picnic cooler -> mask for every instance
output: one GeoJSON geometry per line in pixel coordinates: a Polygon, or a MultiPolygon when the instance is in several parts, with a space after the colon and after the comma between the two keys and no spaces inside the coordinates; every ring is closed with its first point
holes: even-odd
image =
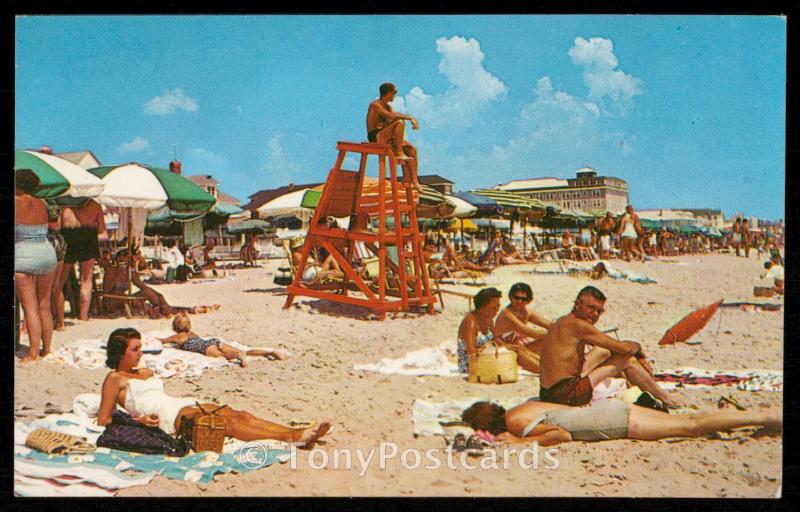
{"type": "Polygon", "coordinates": [[[224,405],[219,407],[209,413],[198,403],[196,404],[203,413],[192,419],[184,419],[181,426],[181,436],[188,437],[191,441],[192,448],[195,452],[206,451],[213,451],[218,453],[222,453],[224,443],[226,422],[225,418],[216,414],[228,405],[224,405]]]}
{"type": "Polygon", "coordinates": [[[488,343],[479,349],[477,354],[469,355],[468,362],[468,382],[475,383],[494,384],[512,383],[518,381],[518,374],[517,353],[501,347],[494,343],[488,343]]]}

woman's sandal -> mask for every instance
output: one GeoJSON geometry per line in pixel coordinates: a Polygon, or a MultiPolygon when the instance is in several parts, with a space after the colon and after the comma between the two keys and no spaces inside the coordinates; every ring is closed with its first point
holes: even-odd
{"type": "Polygon", "coordinates": [[[457,453],[465,451],[467,448],[467,440],[466,436],[462,433],[458,433],[454,438],[452,443],[450,447],[450,450],[457,453]]]}

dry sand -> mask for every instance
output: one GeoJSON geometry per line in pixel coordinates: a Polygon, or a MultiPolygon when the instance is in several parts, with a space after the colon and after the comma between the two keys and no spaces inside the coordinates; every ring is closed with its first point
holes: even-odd
{"type": "MultiPolygon", "coordinates": [[[[370,313],[301,296],[290,310],[283,310],[284,290],[271,282],[280,260],[271,260],[265,268],[236,271],[235,279],[158,287],[173,305],[222,304],[221,311],[192,316],[193,330],[201,335],[218,336],[255,346],[268,345],[290,349],[295,355],[286,361],[252,360],[248,368],[229,367],[191,379],[173,378],[165,383],[169,393],[219,402],[281,422],[308,419],[332,419],[337,428],[320,447],[330,455],[338,448],[377,450],[381,442],[396,442],[401,449],[445,449],[442,437],[413,437],[411,414],[415,399],[439,400],[480,395],[496,397],[537,395],[539,383],[533,378],[502,386],[476,385],[455,378],[384,375],[353,370],[353,364],[374,362],[453,339],[468,303],[464,299],[445,295],[445,311],[434,316],[405,313],[389,316],[385,322],[372,321],[370,313]]],[[[119,496],[354,496],[647,496],[774,497],[781,487],[782,437],[753,438],[738,432],[732,440],[696,440],[645,442],[626,440],[592,443],[575,442],[557,446],[558,469],[523,469],[512,456],[508,469],[465,469],[405,469],[396,456],[382,471],[375,460],[362,478],[357,461],[351,469],[312,469],[303,455],[293,470],[288,463],[240,475],[219,475],[211,484],[199,485],[157,477],[149,485],[122,490],[119,496]]],[[[673,257],[673,262],[616,263],[617,267],[656,278],[660,283],[647,285],[609,279],[593,282],[610,297],[598,328],[620,327],[620,337],[642,342],[656,370],[682,366],[716,369],[783,369],[783,313],[724,311],[720,325],[717,316],[699,338],[703,344],[660,347],[656,344],[665,330],[690,311],[724,297],[728,301],[753,300],[753,279],[762,269],[760,260],[721,255],[673,257]]],[[[106,370],[82,370],[46,362],[18,366],[15,371],[15,408],[23,404],[42,411],[48,401],[68,411],[76,393],[98,392],[106,370]]],[[[589,282],[579,278],[525,273],[531,265],[500,268],[491,279],[505,294],[512,283],[523,280],[533,286],[537,311],[552,319],[568,312],[578,290],[589,282]]],[[[68,329],[55,335],[54,348],[85,338],[106,337],[112,329],[129,325],[145,332],[170,328],[168,320],[119,319],[68,320],[68,329]]],[[[683,402],[713,409],[719,397],[731,393],[746,407],[782,405],[782,393],[717,390],[677,390],[683,402]]],[[[472,293],[478,290],[467,286],[447,286],[472,293]]]]}

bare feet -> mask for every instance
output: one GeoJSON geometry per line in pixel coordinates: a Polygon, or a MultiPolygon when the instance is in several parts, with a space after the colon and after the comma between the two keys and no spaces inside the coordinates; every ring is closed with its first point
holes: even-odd
{"type": "Polygon", "coordinates": [[[274,351],[270,352],[266,352],[265,357],[272,359],[283,360],[287,359],[288,357],[286,354],[279,351],[274,351]]]}
{"type": "Polygon", "coordinates": [[[305,449],[312,449],[318,440],[331,431],[332,427],[331,423],[326,421],[319,424],[318,428],[311,433],[308,437],[302,436],[299,440],[300,448],[305,449]]]}
{"type": "Polygon", "coordinates": [[[247,356],[243,354],[239,356],[239,362],[241,367],[246,367],[247,365],[247,356]]]}
{"type": "Polygon", "coordinates": [[[57,331],[63,331],[67,328],[66,327],[64,322],[59,322],[54,326],[54,330],[57,331]]]}
{"type": "Polygon", "coordinates": [[[27,363],[35,361],[39,358],[35,357],[29,356],[24,356],[20,361],[20,363],[27,363]]]}

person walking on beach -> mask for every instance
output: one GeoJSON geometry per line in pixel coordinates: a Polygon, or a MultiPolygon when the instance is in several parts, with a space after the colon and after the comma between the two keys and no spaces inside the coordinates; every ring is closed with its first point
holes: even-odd
{"type": "Polygon", "coordinates": [[[605,216],[598,221],[596,228],[599,238],[599,245],[597,249],[601,259],[608,259],[610,255],[611,245],[611,234],[614,229],[615,221],[611,212],[607,211],[605,216]]]}
{"type": "Polygon", "coordinates": [[[414,130],[419,128],[418,122],[413,116],[393,111],[390,104],[395,98],[397,90],[394,84],[388,82],[382,84],[379,88],[380,97],[369,104],[366,121],[368,140],[373,143],[390,144],[397,159],[401,161],[408,172],[411,185],[417,192],[421,191],[417,173],[418,165],[416,148],[404,139],[406,120],[410,121],[414,130]]]}
{"type": "Polygon", "coordinates": [[[92,292],[93,268],[100,255],[98,237],[106,233],[106,228],[102,208],[95,200],[90,199],[79,206],[64,207],[61,211],[61,233],[67,245],[60,286],[64,285],[72,271],[72,267],[77,263],[79,265],[80,283],[78,319],[85,321],[89,319],[89,311],[92,292]]]}
{"type": "Polygon", "coordinates": [[[639,251],[638,246],[639,231],[641,231],[641,225],[638,217],[634,212],[632,205],[626,205],[626,213],[622,215],[619,222],[618,235],[621,237],[623,257],[626,261],[630,261],[631,257],[634,255],[644,261],[644,254],[639,251]]]}
{"type": "Polygon", "coordinates": [[[737,218],[734,223],[732,227],[732,242],[734,249],[735,247],[736,257],[740,256],[740,251],[742,243],[741,230],[741,218],[737,218]]]}
{"type": "Polygon", "coordinates": [[[608,378],[623,374],[630,383],[651,394],[666,406],[675,404],[669,394],[658,385],[640,344],[632,341],[618,341],[599,331],[594,325],[605,310],[606,297],[600,290],[592,286],[587,286],[578,293],[572,312],[560,318],[551,325],[542,343],[540,369],[540,397],[542,401],[575,406],[587,405],[591,401],[594,387],[608,378]],[[590,352],[585,353],[586,344],[594,347],[590,352]]]}
{"type": "Polygon", "coordinates": [[[741,228],[741,244],[744,250],[744,257],[749,259],[749,253],[751,246],[751,236],[748,219],[744,218],[746,219],[742,219],[741,228]]]}

